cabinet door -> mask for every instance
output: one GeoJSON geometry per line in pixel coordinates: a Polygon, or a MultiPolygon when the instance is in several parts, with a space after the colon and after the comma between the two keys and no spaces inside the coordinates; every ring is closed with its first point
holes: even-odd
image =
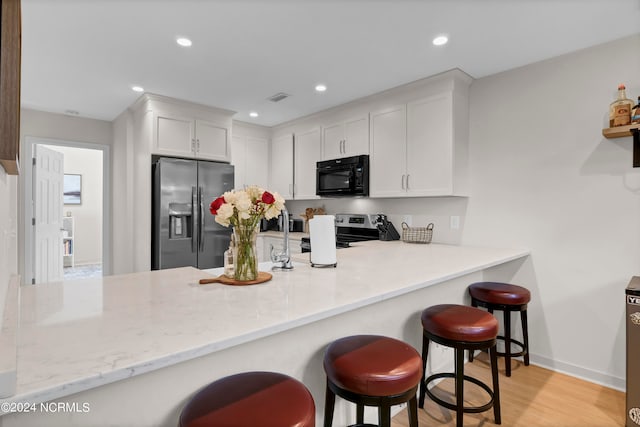
{"type": "Polygon", "coordinates": [[[344,123],[344,135],[343,152],[344,156],[352,156],[364,154],[369,154],[369,119],[368,115],[363,117],[360,117],[349,120],[344,123]]]}
{"type": "Polygon", "coordinates": [[[295,155],[294,168],[295,173],[294,178],[294,183],[295,187],[294,194],[294,199],[299,200],[316,199],[316,173],[317,163],[321,157],[321,144],[320,129],[316,128],[309,131],[295,134],[295,147],[294,151],[295,155]]]}
{"type": "Polygon", "coordinates": [[[226,161],[230,161],[229,138],[229,128],[224,125],[200,120],[196,120],[195,125],[196,145],[198,158],[213,160],[226,161]]]}
{"type": "Polygon", "coordinates": [[[407,194],[411,196],[426,196],[449,195],[453,193],[453,146],[452,123],[452,94],[449,92],[444,94],[431,97],[407,104],[407,194]]]}
{"type": "Polygon", "coordinates": [[[247,152],[246,143],[246,138],[242,136],[234,136],[232,138],[231,163],[234,167],[234,176],[235,188],[238,189],[244,188],[247,183],[245,166],[247,162],[246,150],[247,152]]]}
{"type": "Polygon", "coordinates": [[[176,156],[191,157],[195,155],[194,146],[195,148],[194,123],[192,119],[182,117],[157,114],[155,117],[154,153],[159,154],[163,154],[176,156]]]}
{"type": "Polygon", "coordinates": [[[282,195],[285,199],[293,199],[293,134],[287,134],[274,138],[271,142],[270,172],[269,191],[276,191],[282,195]]]}
{"type": "Polygon", "coordinates": [[[343,123],[338,123],[323,128],[322,135],[323,133],[323,152],[322,157],[324,160],[340,158],[345,156],[343,152],[344,128],[343,123]]]}
{"type": "Polygon", "coordinates": [[[251,137],[247,137],[245,142],[246,152],[245,157],[246,161],[245,166],[245,185],[257,185],[268,190],[269,153],[268,150],[268,140],[261,138],[251,137]]]}
{"type": "Polygon", "coordinates": [[[406,195],[405,189],[406,167],[406,107],[403,105],[370,114],[370,149],[371,153],[370,162],[370,197],[390,197],[406,195]]]}

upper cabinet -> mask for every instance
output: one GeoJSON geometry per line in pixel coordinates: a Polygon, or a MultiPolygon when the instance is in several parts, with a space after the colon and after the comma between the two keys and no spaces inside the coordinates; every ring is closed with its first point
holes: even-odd
{"type": "Polygon", "coordinates": [[[363,115],[323,127],[322,132],[322,159],[325,160],[358,155],[369,153],[369,119],[368,115],[363,115]]]}
{"type": "Polygon", "coordinates": [[[321,135],[319,126],[303,132],[295,132],[295,138],[294,151],[295,155],[294,168],[294,199],[299,200],[316,199],[316,169],[317,163],[321,158],[321,135]]]}
{"type": "Polygon", "coordinates": [[[265,189],[269,188],[268,176],[269,164],[269,148],[268,139],[258,137],[238,135],[234,135],[232,141],[232,163],[235,167],[235,188],[238,189],[251,185],[257,185],[265,189]]]}
{"type": "Polygon", "coordinates": [[[153,123],[152,150],[153,154],[229,162],[231,160],[230,139],[232,123],[232,112],[215,108],[186,103],[152,95],[147,95],[152,101],[150,107],[153,114],[153,123]]]}
{"type": "Polygon", "coordinates": [[[458,79],[452,78],[450,84],[426,97],[371,113],[370,133],[370,197],[416,197],[466,195],[467,188],[468,124],[468,89],[469,79],[458,79]]]}
{"type": "Polygon", "coordinates": [[[293,199],[294,191],[293,179],[294,177],[294,157],[293,134],[288,133],[273,138],[271,142],[270,171],[269,190],[278,192],[287,200],[293,199]]]}
{"type": "Polygon", "coordinates": [[[0,0],[0,108],[2,116],[0,123],[0,163],[4,168],[7,174],[17,175],[19,171],[18,163],[19,157],[20,107],[21,22],[20,0],[0,0]]]}

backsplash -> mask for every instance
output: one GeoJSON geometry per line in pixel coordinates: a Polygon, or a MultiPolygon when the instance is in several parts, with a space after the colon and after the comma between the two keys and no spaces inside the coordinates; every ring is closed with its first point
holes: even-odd
{"type": "Polygon", "coordinates": [[[404,220],[411,226],[420,227],[426,226],[430,223],[434,223],[433,243],[460,244],[465,221],[468,199],[464,197],[436,197],[434,198],[407,198],[389,199],[367,198],[326,198],[314,200],[290,200],[285,203],[293,218],[300,218],[307,208],[322,207],[326,209],[327,214],[348,213],[384,213],[401,234],[401,225],[404,220]],[[451,229],[451,216],[459,218],[459,229],[451,229]]]}

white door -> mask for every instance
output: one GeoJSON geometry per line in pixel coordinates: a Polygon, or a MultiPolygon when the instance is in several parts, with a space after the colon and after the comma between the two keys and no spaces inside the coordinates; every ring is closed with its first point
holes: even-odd
{"type": "Polygon", "coordinates": [[[248,185],[257,185],[266,189],[268,188],[269,147],[267,139],[254,137],[246,137],[246,153],[245,176],[245,183],[248,185]]]}
{"type": "Polygon", "coordinates": [[[343,144],[343,152],[345,156],[352,156],[364,154],[369,154],[369,119],[368,115],[363,117],[359,117],[346,121],[344,125],[344,133],[345,141],[343,144]]]}
{"type": "Polygon", "coordinates": [[[35,283],[45,283],[63,280],[63,248],[62,237],[63,185],[64,173],[63,164],[64,158],[63,154],[36,144],[35,149],[35,164],[33,168],[33,182],[34,242],[34,273],[35,283]]]}
{"type": "Polygon", "coordinates": [[[324,127],[322,131],[323,135],[323,159],[327,160],[330,159],[335,159],[345,157],[343,145],[344,137],[344,126],[342,122],[324,127]]]}

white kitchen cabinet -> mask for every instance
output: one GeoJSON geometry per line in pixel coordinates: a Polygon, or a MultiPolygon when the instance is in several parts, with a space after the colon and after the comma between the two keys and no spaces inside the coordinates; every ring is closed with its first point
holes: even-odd
{"type": "Polygon", "coordinates": [[[285,134],[273,138],[271,142],[270,171],[269,185],[268,190],[280,193],[284,198],[289,200],[293,199],[294,194],[293,190],[294,176],[294,155],[293,134],[285,134]]]}
{"type": "Polygon", "coordinates": [[[321,160],[321,137],[320,128],[316,127],[307,131],[295,133],[294,142],[294,199],[301,200],[317,199],[316,192],[316,172],[317,162],[321,160]]]}
{"type": "MultiPolygon", "coordinates": [[[[457,185],[466,175],[466,138],[464,124],[459,125],[458,136],[455,131],[456,111],[454,107],[454,91],[445,91],[404,105],[371,114],[371,154],[370,193],[371,197],[421,197],[454,195],[464,191],[462,185],[457,185]]],[[[460,100],[460,121],[464,120],[466,98],[460,100]]]]}
{"type": "Polygon", "coordinates": [[[406,105],[400,105],[369,114],[371,132],[370,147],[371,151],[370,162],[370,197],[390,197],[405,196],[406,160],[407,147],[406,142],[406,105]]]}
{"type": "Polygon", "coordinates": [[[322,158],[325,160],[359,155],[364,154],[369,154],[369,117],[366,115],[357,117],[323,127],[322,136],[322,158]]]}
{"type": "Polygon", "coordinates": [[[232,141],[232,163],[235,168],[235,182],[234,187],[238,189],[251,185],[257,185],[268,190],[269,184],[268,176],[269,168],[269,145],[267,139],[248,136],[240,136],[234,135],[232,141]]]}
{"type": "Polygon", "coordinates": [[[194,119],[190,117],[181,116],[164,113],[156,113],[154,119],[155,124],[154,149],[155,154],[223,161],[230,161],[229,138],[230,125],[222,121],[218,122],[194,119]]]}

